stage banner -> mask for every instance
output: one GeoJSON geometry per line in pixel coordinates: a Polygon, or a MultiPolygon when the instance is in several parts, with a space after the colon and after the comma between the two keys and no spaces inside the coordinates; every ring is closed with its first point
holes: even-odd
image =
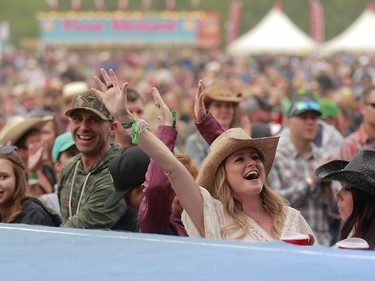
{"type": "Polygon", "coordinates": [[[192,12],[182,12],[168,11],[156,13],[150,12],[128,12],[118,11],[116,12],[75,12],[59,13],[55,12],[43,13],[39,13],[37,17],[38,19],[40,35],[42,44],[47,45],[96,45],[94,46],[107,45],[138,46],[158,46],[169,45],[184,46],[188,45],[197,47],[208,48],[217,48],[220,43],[220,19],[218,13],[202,12],[198,11],[192,12]]]}

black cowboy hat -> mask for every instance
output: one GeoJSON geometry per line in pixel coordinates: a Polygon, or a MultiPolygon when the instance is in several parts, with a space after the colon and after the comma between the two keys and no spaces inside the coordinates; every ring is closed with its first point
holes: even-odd
{"type": "Polygon", "coordinates": [[[359,189],[375,197],[375,149],[361,149],[350,162],[342,160],[334,160],[322,165],[316,169],[314,176],[318,179],[323,180],[333,180],[348,184],[355,188],[359,189]]]}

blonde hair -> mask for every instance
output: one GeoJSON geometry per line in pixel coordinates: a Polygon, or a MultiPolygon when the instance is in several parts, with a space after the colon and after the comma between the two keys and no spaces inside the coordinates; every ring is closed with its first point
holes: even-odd
{"type": "MultiPolygon", "coordinates": [[[[227,225],[221,228],[221,234],[224,238],[228,232],[240,230],[239,235],[233,239],[242,239],[248,232],[248,217],[243,210],[242,204],[239,198],[234,193],[232,189],[227,182],[225,170],[223,161],[218,168],[214,184],[215,188],[211,193],[212,196],[222,202],[226,211],[233,219],[233,221],[227,225]]],[[[285,215],[285,207],[287,204],[284,199],[273,191],[265,184],[264,185],[260,195],[263,205],[272,217],[272,228],[275,234],[276,232],[278,239],[281,235],[282,229],[284,225],[285,215]]]]}
{"type": "Polygon", "coordinates": [[[0,152],[0,159],[5,159],[11,162],[13,167],[13,171],[15,176],[15,190],[10,200],[11,204],[10,207],[1,214],[0,215],[0,221],[6,223],[11,223],[16,221],[22,212],[26,202],[31,196],[28,191],[28,187],[24,165],[21,159],[16,151],[5,154],[0,152]]]}

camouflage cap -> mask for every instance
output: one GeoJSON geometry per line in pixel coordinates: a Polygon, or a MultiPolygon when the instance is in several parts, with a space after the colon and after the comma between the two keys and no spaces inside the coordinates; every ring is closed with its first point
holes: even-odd
{"type": "Polygon", "coordinates": [[[66,112],[65,113],[66,116],[71,116],[72,112],[77,109],[83,109],[88,110],[97,114],[100,118],[104,120],[113,121],[114,119],[113,117],[105,106],[101,99],[94,94],[93,92],[89,91],[84,91],[86,92],[82,92],[73,98],[72,104],[72,108],[66,112]]]}

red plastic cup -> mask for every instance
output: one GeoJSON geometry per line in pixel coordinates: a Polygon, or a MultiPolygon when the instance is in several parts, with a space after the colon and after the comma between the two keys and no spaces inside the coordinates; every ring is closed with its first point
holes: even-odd
{"type": "Polygon", "coordinates": [[[365,250],[369,249],[369,244],[363,239],[355,237],[351,237],[340,241],[336,243],[336,247],[340,249],[363,250],[365,250]]]}
{"type": "Polygon", "coordinates": [[[309,244],[309,239],[310,239],[309,235],[295,232],[287,232],[282,235],[281,240],[282,241],[286,243],[302,246],[308,246],[309,244]]]}

